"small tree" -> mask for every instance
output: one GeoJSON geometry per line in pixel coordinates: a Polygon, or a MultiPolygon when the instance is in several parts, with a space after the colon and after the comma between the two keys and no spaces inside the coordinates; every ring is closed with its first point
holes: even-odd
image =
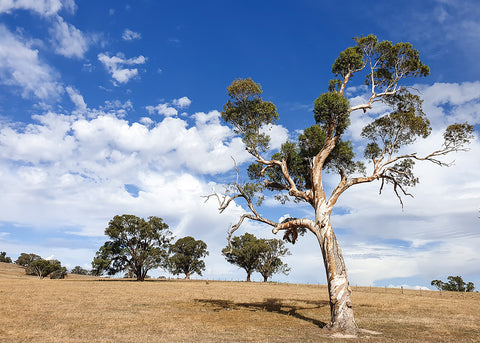
{"type": "Polygon", "coordinates": [[[88,275],[89,271],[85,269],[80,266],[75,266],[71,271],[70,273],[72,274],[83,275],[88,275]]]}
{"type": "Polygon", "coordinates": [[[288,275],[290,268],[280,258],[286,255],[292,255],[288,249],[283,241],[278,239],[264,239],[263,241],[266,245],[267,249],[260,254],[258,264],[256,269],[263,277],[266,283],[270,277],[275,274],[282,273],[288,275]]]}
{"type": "Polygon", "coordinates": [[[445,283],[439,280],[433,280],[430,284],[434,286],[439,290],[448,291],[469,292],[473,292],[475,288],[473,282],[471,282],[465,283],[462,278],[461,276],[450,276],[446,279],[449,281],[445,283]]]}
{"type": "Polygon", "coordinates": [[[172,234],[168,226],[161,218],[152,216],[148,220],[131,215],[123,215],[121,216],[115,216],[110,222],[104,233],[110,238],[98,251],[92,263],[94,274],[100,275],[104,272],[113,275],[121,271],[129,270],[133,271],[138,281],[144,281],[148,271],[152,269],[160,267],[165,268],[167,265],[169,242],[170,244],[172,234]]]}
{"type": "Polygon", "coordinates": [[[26,267],[31,263],[36,260],[40,259],[42,258],[38,255],[31,253],[29,254],[25,253],[21,253],[17,260],[14,262],[17,264],[26,267]]]}
{"type": "Polygon", "coordinates": [[[251,275],[259,266],[260,258],[261,254],[268,252],[268,246],[264,240],[257,239],[255,236],[249,233],[243,234],[245,235],[233,237],[229,243],[229,245],[222,250],[222,253],[228,262],[238,266],[246,271],[247,275],[247,282],[251,282],[251,275]]]}
{"type": "Polygon", "coordinates": [[[28,264],[25,271],[27,275],[34,275],[41,279],[47,276],[56,272],[52,278],[64,278],[66,274],[66,268],[61,266],[61,262],[57,260],[46,260],[42,258],[39,258],[28,264]]]}
{"type": "Polygon", "coordinates": [[[201,259],[210,254],[207,250],[207,244],[200,240],[196,240],[192,237],[188,236],[178,239],[170,248],[170,253],[173,255],[169,258],[169,262],[168,264],[170,272],[175,275],[184,274],[186,279],[190,279],[190,276],[194,273],[201,275],[205,268],[205,262],[201,259]]]}
{"type": "Polygon", "coordinates": [[[0,262],[7,263],[12,263],[12,259],[11,258],[6,256],[6,252],[0,252],[0,262]]]}

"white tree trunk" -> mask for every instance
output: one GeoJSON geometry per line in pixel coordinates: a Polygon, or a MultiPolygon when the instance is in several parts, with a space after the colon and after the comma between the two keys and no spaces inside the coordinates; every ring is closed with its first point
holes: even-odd
{"type": "Polygon", "coordinates": [[[347,277],[347,273],[341,249],[333,231],[329,220],[323,221],[324,228],[319,227],[316,235],[321,248],[326,272],[329,296],[331,315],[331,320],[327,327],[333,330],[349,332],[354,332],[358,331],[358,327],[355,322],[350,298],[351,291],[347,277]]]}

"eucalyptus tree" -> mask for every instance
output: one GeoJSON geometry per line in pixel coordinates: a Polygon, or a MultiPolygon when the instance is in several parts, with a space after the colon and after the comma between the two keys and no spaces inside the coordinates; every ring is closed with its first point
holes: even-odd
{"type": "Polygon", "coordinates": [[[461,276],[450,276],[447,278],[449,282],[443,282],[440,280],[433,280],[430,284],[434,286],[439,290],[448,291],[469,292],[473,292],[475,288],[474,283],[472,282],[468,282],[468,283],[463,280],[461,276]]]}
{"type": "Polygon", "coordinates": [[[168,259],[168,251],[170,244],[172,234],[167,224],[163,222],[162,218],[151,216],[147,220],[131,215],[117,215],[110,221],[105,233],[110,239],[101,246],[92,263],[92,275],[100,275],[104,272],[113,275],[121,271],[126,271],[130,270],[135,274],[137,281],[144,281],[148,271],[159,267],[166,268],[168,259]]]}
{"type": "Polygon", "coordinates": [[[53,279],[63,279],[67,274],[67,269],[61,266],[61,262],[57,260],[47,260],[42,258],[38,258],[31,262],[27,265],[25,271],[27,275],[34,275],[41,279],[49,275],[53,279]]]}
{"type": "Polygon", "coordinates": [[[244,235],[231,238],[228,245],[222,250],[222,253],[228,262],[244,269],[247,274],[246,282],[251,282],[251,274],[258,268],[261,261],[261,255],[268,251],[268,246],[264,240],[260,239],[249,233],[245,233],[244,235]]]}
{"type": "Polygon", "coordinates": [[[285,246],[285,242],[279,239],[261,239],[266,245],[267,249],[260,254],[256,270],[261,274],[264,279],[264,282],[267,282],[269,278],[275,274],[282,273],[288,275],[290,268],[287,264],[283,262],[281,258],[287,255],[291,255],[289,249],[285,246]]]}
{"type": "Polygon", "coordinates": [[[205,268],[205,263],[203,260],[209,253],[207,250],[207,244],[201,240],[195,240],[192,236],[187,236],[177,240],[175,243],[170,246],[170,252],[171,256],[168,261],[168,268],[173,275],[185,274],[185,279],[190,279],[190,276],[195,273],[201,275],[205,268]]]}
{"type": "Polygon", "coordinates": [[[211,194],[218,199],[220,212],[224,211],[233,201],[244,199],[249,209],[229,231],[230,238],[246,219],[258,221],[273,227],[273,233],[284,232],[284,238],[294,242],[299,232],[307,230],[313,233],[318,241],[322,254],[328,285],[331,319],[327,327],[331,329],[354,332],[358,330],[354,317],[346,266],[330,220],[331,213],[340,196],[350,188],[367,182],[380,181],[380,191],[387,185],[391,186],[401,202],[402,196],[410,195],[408,187],[415,186],[419,179],[412,173],[416,161],[427,161],[442,166],[448,166],[440,157],[453,152],[462,151],[473,137],[473,127],[466,123],[449,125],[445,131],[443,144],[424,156],[408,151],[409,146],[418,139],[426,138],[431,132],[430,122],[422,110],[422,100],[415,90],[405,85],[408,79],[429,76],[429,67],[420,60],[418,51],[409,43],[394,43],[387,41],[379,41],[375,35],[354,38],[355,44],[341,52],[331,68],[335,78],[328,83],[328,91],[320,95],[314,102],[314,125],[305,129],[296,142],[287,142],[272,157],[265,156],[268,151],[269,138],[264,128],[277,122],[278,114],[274,104],[263,100],[261,86],[250,79],[235,79],[227,89],[229,98],[222,112],[222,120],[232,125],[235,132],[241,136],[248,152],[254,157],[255,161],[247,170],[252,182],[241,183],[237,181],[227,187],[225,195],[211,194]],[[261,215],[256,208],[262,200],[264,191],[272,191],[282,203],[290,199],[312,205],[315,219],[294,218],[278,223],[261,215]],[[380,102],[391,107],[391,113],[375,118],[361,132],[366,141],[364,155],[370,165],[368,169],[362,161],[355,159],[352,143],[342,138],[350,123],[350,116],[354,111],[367,112],[380,102]],[[369,93],[363,103],[352,106],[344,93],[353,79],[362,80],[361,74],[369,93]],[[331,192],[324,188],[325,172],[337,173],[339,177],[338,183],[331,192]]]}

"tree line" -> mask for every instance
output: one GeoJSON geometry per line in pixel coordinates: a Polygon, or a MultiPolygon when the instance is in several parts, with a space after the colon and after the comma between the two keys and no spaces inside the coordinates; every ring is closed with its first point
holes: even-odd
{"type": "MultiPolygon", "coordinates": [[[[168,226],[161,218],[152,216],[145,219],[132,215],[117,215],[110,222],[104,233],[109,238],[98,250],[91,264],[93,269],[89,270],[76,266],[69,272],[73,274],[98,276],[105,275],[114,275],[123,271],[126,277],[134,277],[138,281],[144,281],[148,276],[148,271],[158,268],[168,271],[174,275],[184,275],[187,280],[194,274],[202,275],[206,268],[204,258],[209,254],[206,243],[189,236],[180,238],[173,243],[173,235],[168,226]]],[[[234,237],[231,243],[224,248],[222,252],[227,261],[247,271],[247,281],[250,281],[252,272],[257,271],[262,275],[265,282],[273,275],[279,273],[287,274],[290,269],[280,258],[290,254],[283,241],[275,239],[258,239],[254,235],[247,233],[240,237],[234,237]]],[[[15,263],[24,267],[27,275],[36,275],[41,279],[47,277],[61,279],[66,277],[67,269],[61,265],[61,261],[50,259],[45,259],[38,255],[31,253],[22,253],[15,263]]],[[[12,259],[6,256],[6,252],[0,252],[0,262],[12,263],[12,259]]]]}
{"type": "MultiPolygon", "coordinates": [[[[132,215],[117,215],[110,222],[104,233],[109,238],[98,250],[92,262],[92,274],[97,276],[105,274],[114,275],[120,272],[125,272],[133,276],[139,281],[143,281],[148,276],[147,271],[158,268],[167,270],[174,275],[184,274],[187,280],[194,274],[202,275],[206,268],[203,259],[209,254],[206,243],[189,236],[181,238],[172,244],[173,235],[168,226],[161,218],[152,216],[145,219],[132,215]]],[[[247,233],[240,237],[235,237],[232,242],[222,252],[227,261],[247,271],[247,281],[250,281],[250,277],[253,271],[258,271],[263,277],[265,282],[273,275],[277,273],[287,273],[289,269],[280,258],[290,253],[281,240],[258,239],[253,235],[247,233]]]]}
{"type": "MultiPolygon", "coordinates": [[[[134,277],[138,281],[142,281],[149,277],[147,271],[157,268],[167,270],[174,275],[184,275],[187,280],[194,274],[202,275],[206,268],[204,258],[209,254],[206,243],[188,236],[179,239],[172,243],[173,235],[168,226],[161,218],[152,216],[146,220],[133,215],[117,215],[110,222],[104,233],[110,238],[98,250],[92,262],[92,270],[87,270],[80,266],[76,266],[70,270],[71,274],[100,276],[105,274],[113,275],[123,271],[126,277],[134,277]]],[[[228,242],[227,246],[222,250],[222,254],[228,262],[246,271],[246,282],[251,281],[252,272],[258,272],[266,283],[275,274],[283,273],[287,275],[291,268],[282,261],[283,257],[291,254],[284,241],[277,239],[260,239],[249,233],[245,233],[241,236],[232,237],[228,242]]],[[[62,279],[66,277],[68,271],[57,259],[45,259],[38,255],[31,253],[21,253],[15,262],[2,251],[0,255],[0,262],[7,263],[13,263],[25,267],[26,275],[34,275],[41,279],[48,276],[52,279],[62,279]]],[[[434,280],[430,283],[439,290],[450,291],[473,292],[475,288],[472,282],[464,282],[461,276],[448,276],[448,282],[434,280]]]]}

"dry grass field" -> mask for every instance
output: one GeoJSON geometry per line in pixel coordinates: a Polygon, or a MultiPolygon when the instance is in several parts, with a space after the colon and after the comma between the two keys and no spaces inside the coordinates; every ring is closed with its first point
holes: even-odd
{"type": "Polygon", "coordinates": [[[467,294],[430,292],[406,290],[403,295],[399,289],[363,288],[354,289],[353,299],[357,323],[361,328],[379,333],[365,331],[356,338],[338,337],[320,328],[329,320],[326,286],[261,283],[166,280],[154,280],[141,283],[127,280],[104,280],[97,278],[70,275],[66,280],[38,279],[24,275],[22,269],[16,265],[0,264],[0,342],[480,342],[480,293],[467,294]]]}

